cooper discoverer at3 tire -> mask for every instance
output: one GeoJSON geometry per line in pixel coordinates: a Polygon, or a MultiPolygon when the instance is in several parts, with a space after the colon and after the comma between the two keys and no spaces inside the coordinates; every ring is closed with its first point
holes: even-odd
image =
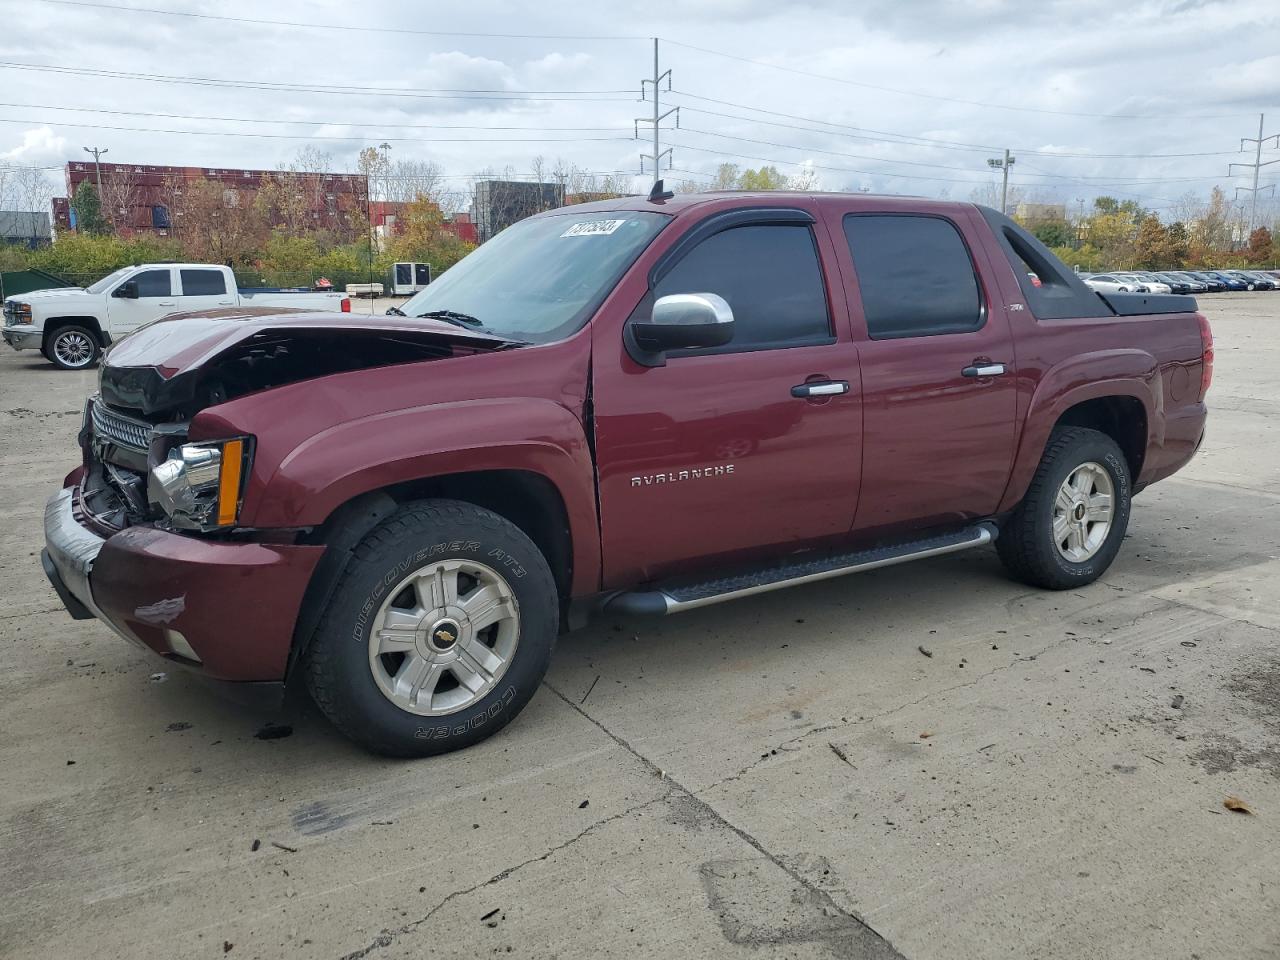
{"type": "Polygon", "coordinates": [[[542,553],[520,529],[491,511],[461,501],[433,500],[405,504],[359,542],[318,626],[305,663],[307,685],[316,704],[344,734],[371,751],[389,756],[412,757],[443,753],[475,744],[503,728],[532,698],[547,669],[559,625],[559,602],[554,578],[542,553]]]}

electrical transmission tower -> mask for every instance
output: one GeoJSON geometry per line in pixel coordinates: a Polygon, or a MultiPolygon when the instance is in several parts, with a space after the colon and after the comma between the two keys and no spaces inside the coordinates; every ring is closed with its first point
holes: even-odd
{"type": "Polygon", "coordinates": [[[1279,162],[1280,158],[1267,161],[1261,161],[1261,149],[1268,140],[1275,140],[1280,147],[1280,133],[1263,137],[1264,115],[1260,113],[1257,138],[1241,138],[1241,152],[1245,149],[1245,143],[1255,143],[1255,160],[1252,164],[1240,163],[1229,164],[1229,176],[1234,176],[1233,169],[1238,166],[1252,171],[1252,187],[1236,187],[1235,197],[1242,191],[1250,193],[1251,199],[1248,232],[1251,235],[1256,224],[1256,215],[1258,194],[1262,190],[1270,190],[1274,192],[1274,183],[1259,188],[1259,174],[1262,167],[1279,162]]]}
{"type": "Polygon", "coordinates": [[[659,52],[659,39],[655,37],[653,41],[653,77],[641,81],[642,100],[646,100],[647,85],[652,85],[653,97],[652,117],[636,118],[635,123],[636,137],[639,138],[638,128],[640,123],[652,124],[652,153],[641,154],[641,173],[644,173],[644,160],[649,159],[652,163],[652,171],[656,183],[661,177],[661,162],[664,156],[668,159],[668,168],[671,168],[672,148],[661,149],[660,140],[661,121],[673,114],[676,114],[676,126],[679,126],[679,107],[673,107],[662,113],[660,107],[660,82],[665,79],[668,84],[668,91],[671,91],[671,70],[660,71],[659,52]]]}

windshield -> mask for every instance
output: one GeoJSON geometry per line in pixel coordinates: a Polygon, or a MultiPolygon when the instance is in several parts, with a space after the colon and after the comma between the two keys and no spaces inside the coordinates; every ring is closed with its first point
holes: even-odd
{"type": "Polygon", "coordinates": [[[516,223],[477,249],[400,307],[409,318],[433,314],[506,338],[540,344],[563,338],[580,329],[631,264],[670,219],[668,215],[638,211],[615,211],[577,215],[569,214],[536,218],[516,223]]]}
{"type": "Polygon", "coordinates": [[[98,294],[104,292],[133,268],[131,267],[123,267],[113,272],[87,288],[87,293],[98,294]]]}

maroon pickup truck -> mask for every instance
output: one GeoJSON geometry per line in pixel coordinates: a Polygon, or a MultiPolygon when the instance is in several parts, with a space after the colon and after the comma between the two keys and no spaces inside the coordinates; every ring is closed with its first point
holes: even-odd
{"type": "Polygon", "coordinates": [[[1189,462],[1204,434],[1213,351],[1209,326],[1189,296],[1096,295],[1011,219],[974,204],[857,195],[717,194],[674,197],[658,193],[542,213],[504,231],[386,318],[234,309],[164,318],[109,349],[79,437],[83,460],[47,505],[44,568],[73,617],[97,617],[125,639],[216,680],[304,684],[335,725],[370,750],[401,756],[437,753],[478,742],[508,723],[536,692],[558,634],[596,614],[663,614],[908,560],[993,544],[1013,577],[1051,590],[1082,586],[1101,576],[1121,548],[1134,494],[1189,462]]]}

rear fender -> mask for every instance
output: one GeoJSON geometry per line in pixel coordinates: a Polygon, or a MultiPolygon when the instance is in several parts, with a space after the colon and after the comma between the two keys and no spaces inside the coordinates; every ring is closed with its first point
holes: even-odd
{"type": "Polygon", "coordinates": [[[242,518],[242,525],[266,528],[318,526],[343,504],[363,494],[414,481],[476,471],[518,470],[540,475],[554,485],[564,502],[573,547],[574,595],[589,593],[599,588],[600,552],[593,463],[581,423],[567,408],[548,400],[504,398],[436,404],[384,413],[341,423],[306,439],[284,457],[259,496],[245,499],[253,511],[242,518]]]}
{"type": "Polygon", "coordinates": [[[1055,425],[1066,411],[1079,403],[1103,397],[1133,397],[1143,404],[1147,423],[1147,449],[1163,441],[1164,425],[1163,387],[1157,360],[1149,352],[1133,349],[1113,349],[1075,356],[1049,369],[1039,382],[1033,394],[1021,435],[1013,470],[998,512],[1006,512],[1016,507],[1027,491],[1055,425]]]}

